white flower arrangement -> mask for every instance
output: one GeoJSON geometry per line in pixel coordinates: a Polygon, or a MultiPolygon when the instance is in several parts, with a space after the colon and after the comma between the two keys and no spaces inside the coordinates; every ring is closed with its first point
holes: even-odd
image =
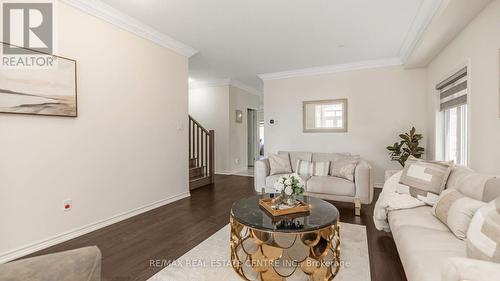
{"type": "Polygon", "coordinates": [[[279,192],[284,192],[287,196],[294,195],[302,195],[304,192],[304,183],[302,179],[299,175],[295,174],[292,174],[292,175],[280,177],[276,183],[274,184],[274,188],[279,192]]]}

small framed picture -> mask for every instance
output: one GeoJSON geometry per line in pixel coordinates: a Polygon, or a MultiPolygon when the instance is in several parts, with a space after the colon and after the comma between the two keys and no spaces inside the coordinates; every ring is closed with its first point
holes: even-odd
{"type": "Polygon", "coordinates": [[[243,114],[241,110],[236,110],[236,123],[242,123],[243,119],[243,114]]]}

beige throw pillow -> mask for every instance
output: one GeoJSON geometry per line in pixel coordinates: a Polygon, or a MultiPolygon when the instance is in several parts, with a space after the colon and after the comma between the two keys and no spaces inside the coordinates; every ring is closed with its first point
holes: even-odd
{"type": "Polygon", "coordinates": [[[359,161],[360,160],[356,157],[344,157],[342,158],[336,159],[338,160],[332,162],[331,167],[331,175],[337,177],[343,178],[348,180],[350,181],[354,181],[354,175],[356,167],[359,161]]]}
{"type": "Polygon", "coordinates": [[[403,170],[399,183],[409,187],[408,193],[415,198],[425,198],[429,196],[428,193],[439,195],[444,189],[452,168],[454,162],[441,162],[427,161],[410,156],[407,161],[403,170]]]}
{"type": "Polygon", "coordinates": [[[313,175],[316,176],[327,176],[329,175],[330,167],[330,161],[326,161],[328,162],[314,162],[313,165],[313,175]]]}
{"type": "Polygon", "coordinates": [[[312,176],[313,172],[313,163],[309,161],[303,160],[298,160],[297,163],[296,168],[295,170],[298,175],[306,178],[312,176]]]}
{"type": "Polygon", "coordinates": [[[460,239],[464,240],[467,235],[467,231],[474,215],[479,208],[483,207],[486,203],[468,197],[456,190],[451,189],[443,191],[433,208],[433,214],[442,222],[447,225],[450,230],[460,239]]]}
{"type": "Polygon", "coordinates": [[[283,174],[287,174],[292,173],[290,158],[288,154],[271,154],[268,159],[269,159],[270,169],[270,175],[283,174]]]}
{"type": "Polygon", "coordinates": [[[477,211],[470,224],[467,234],[467,257],[475,259],[479,259],[496,263],[500,263],[500,198],[498,198],[477,211]]]}

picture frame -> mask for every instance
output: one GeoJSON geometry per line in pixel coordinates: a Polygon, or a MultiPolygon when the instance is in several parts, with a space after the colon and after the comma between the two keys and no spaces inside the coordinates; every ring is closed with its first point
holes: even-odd
{"type": "Polygon", "coordinates": [[[77,73],[77,61],[66,57],[44,53],[34,50],[9,44],[10,43],[0,42],[2,47],[8,45],[30,51],[34,55],[51,56],[57,67],[42,69],[21,69],[0,67],[0,113],[7,114],[38,115],[43,116],[74,117],[78,117],[78,96],[77,73]]]}
{"type": "Polygon", "coordinates": [[[236,110],[236,123],[242,123],[243,121],[243,114],[242,110],[236,110]]]}

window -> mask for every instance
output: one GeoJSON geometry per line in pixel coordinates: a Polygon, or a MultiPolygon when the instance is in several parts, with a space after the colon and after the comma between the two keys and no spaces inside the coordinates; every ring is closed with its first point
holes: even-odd
{"type": "Polygon", "coordinates": [[[343,121],[343,109],[342,104],[319,104],[315,106],[316,120],[316,128],[341,128],[343,121]]]}
{"type": "Polygon", "coordinates": [[[303,103],[303,120],[304,132],[347,132],[347,99],[341,99],[339,100],[308,101],[303,103]]]}
{"type": "Polygon", "coordinates": [[[455,161],[456,164],[467,165],[468,145],[468,120],[467,87],[468,83],[467,78],[467,68],[464,68],[444,81],[438,84],[436,88],[439,92],[440,98],[440,111],[443,116],[442,121],[443,139],[442,148],[444,160],[449,161],[455,161]]]}

